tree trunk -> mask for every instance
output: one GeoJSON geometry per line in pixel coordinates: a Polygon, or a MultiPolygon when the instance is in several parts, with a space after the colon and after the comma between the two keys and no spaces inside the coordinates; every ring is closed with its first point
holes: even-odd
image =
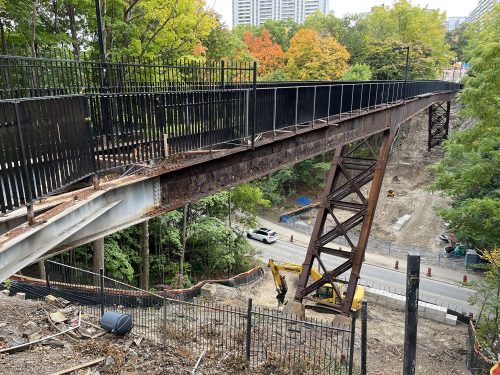
{"type": "Polygon", "coordinates": [[[38,4],[38,0],[35,0],[33,3],[31,18],[31,45],[32,53],[33,57],[36,57],[36,24],[37,16],[38,4]]]}
{"type": "Polygon", "coordinates": [[[75,8],[73,4],[66,4],[66,9],[69,21],[70,32],[71,36],[71,41],[73,49],[73,53],[76,60],[79,60],[80,49],[80,45],[78,40],[78,36],[76,26],[75,12],[75,8]]]}
{"type": "Polygon", "coordinates": [[[149,221],[144,221],[142,225],[143,226],[142,239],[142,265],[140,281],[140,285],[141,289],[148,290],[149,288],[149,221]]]}
{"type": "Polygon", "coordinates": [[[1,19],[0,20],[0,34],[1,50],[3,55],[5,55],[7,54],[6,50],[7,50],[6,46],[5,31],[4,25],[1,19]]]}
{"type": "Polygon", "coordinates": [[[179,275],[182,277],[184,274],[184,261],[186,245],[186,228],[187,222],[188,204],[185,204],[184,207],[183,227],[182,232],[182,248],[179,263],[179,275]]]}
{"type": "MultiPolygon", "coordinates": [[[[104,269],[104,237],[98,239],[94,241],[93,246],[93,267],[94,273],[99,274],[99,271],[101,268],[104,269]]],[[[99,285],[99,277],[96,277],[94,281],[95,285],[99,285]]]]}

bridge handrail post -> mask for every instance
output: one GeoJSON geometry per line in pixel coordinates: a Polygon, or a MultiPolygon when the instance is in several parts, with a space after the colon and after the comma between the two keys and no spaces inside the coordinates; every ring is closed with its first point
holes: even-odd
{"type": "Polygon", "coordinates": [[[256,100],[257,102],[257,94],[256,96],[257,88],[257,63],[258,62],[254,61],[253,66],[253,83],[252,87],[253,101],[253,109],[252,107],[253,114],[252,123],[252,127],[251,131],[252,131],[251,147],[252,151],[254,148],[256,124],[257,105],[256,100]]]}
{"type": "Polygon", "coordinates": [[[350,112],[350,116],[352,116],[353,110],[353,106],[354,94],[354,90],[355,84],[351,84],[352,87],[351,92],[351,103],[350,112]]]}
{"type": "Polygon", "coordinates": [[[330,83],[329,88],[328,97],[327,114],[327,125],[329,125],[330,109],[331,93],[331,89],[332,85],[330,83]]]}
{"type": "Polygon", "coordinates": [[[371,90],[372,84],[370,81],[368,91],[368,98],[367,105],[368,103],[367,110],[370,111],[371,105],[370,107],[371,95],[371,90]]]}
{"type": "Polygon", "coordinates": [[[342,111],[343,107],[343,98],[344,88],[344,84],[342,84],[341,87],[340,103],[339,114],[339,120],[341,120],[342,111]]]}
{"type": "Polygon", "coordinates": [[[14,108],[15,112],[18,141],[19,146],[21,153],[23,168],[22,170],[25,177],[24,179],[26,186],[25,194],[26,192],[28,196],[24,198],[27,209],[27,214],[29,226],[30,225],[34,224],[35,220],[33,205],[32,178],[30,178],[34,173],[30,173],[30,169],[28,163],[27,155],[22,132],[21,126],[21,122],[19,106],[19,102],[15,100],[14,104],[14,108]]]}
{"type": "Polygon", "coordinates": [[[363,91],[364,86],[363,85],[365,84],[361,83],[361,93],[360,97],[359,110],[359,114],[361,114],[362,108],[363,91]]]}
{"type": "Polygon", "coordinates": [[[314,126],[315,117],[316,105],[316,101],[317,95],[316,97],[317,91],[317,86],[314,86],[314,92],[313,105],[313,109],[312,124],[313,128],[314,126]]]}
{"type": "Polygon", "coordinates": [[[273,137],[276,136],[276,124],[277,106],[277,88],[274,88],[273,108],[273,137]]]}

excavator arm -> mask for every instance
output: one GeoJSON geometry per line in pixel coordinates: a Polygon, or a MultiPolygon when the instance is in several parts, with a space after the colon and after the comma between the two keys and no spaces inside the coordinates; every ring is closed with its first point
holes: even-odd
{"type": "MultiPolygon", "coordinates": [[[[285,279],[285,276],[280,275],[280,270],[298,273],[300,274],[302,270],[302,265],[288,262],[280,263],[276,263],[273,259],[269,259],[268,266],[271,270],[276,288],[278,304],[281,305],[285,304],[285,299],[288,289],[285,279]]],[[[323,303],[338,304],[338,302],[331,284],[326,284],[319,289],[317,294],[318,302],[323,303]]],[[[361,302],[364,296],[364,287],[357,286],[352,306],[353,309],[357,310],[361,308],[361,302]]],[[[311,269],[310,275],[312,280],[316,281],[322,278],[322,276],[318,271],[311,269]]],[[[343,286],[336,284],[335,287],[339,289],[342,294],[343,292],[343,286]]]]}
{"type": "Polygon", "coordinates": [[[277,266],[275,262],[271,258],[268,263],[268,268],[270,266],[273,277],[277,293],[276,299],[278,300],[278,305],[282,305],[285,304],[285,297],[287,293],[288,289],[287,282],[286,284],[285,276],[281,275],[277,266]]]}

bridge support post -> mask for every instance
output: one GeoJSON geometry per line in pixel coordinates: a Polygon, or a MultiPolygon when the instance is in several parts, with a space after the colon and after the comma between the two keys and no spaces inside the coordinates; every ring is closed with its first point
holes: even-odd
{"type": "Polygon", "coordinates": [[[428,151],[437,146],[440,146],[443,142],[448,137],[451,103],[450,101],[446,102],[440,102],[432,104],[429,108],[429,115],[428,138],[428,151]]]}
{"type": "Polygon", "coordinates": [[[363,260],[386,167],[389,154],[395,133],[394,129],[385,131],[380,135],[376,135],[352,145],[346,145],[336,150],[333,163],[326,180],[323,202],[318,212],[305,259],[303,264],[295,297],[295,301],[300,302],[305,298],[310,299],[309,295],[327,283],[332,284],[336,298],[340,303],[332,307],[339,308],[346,317],[350,312],[363,260]],[[323,254],[331,255],[346,259],[343,263],[331,271],[327,269],[322,259],[323,254]],[[316,260],[323,273],[323,278],[308,285],[309,277],[311,270],[314,266],[316,260]],[[350,252],[332,242],[342,236],[350,249],[350,252]],[[344,294],[334,283],[347,283],[347,290],[344,294]],[[371,182],[368,196],[360,189],[365,185],[371,182]],[[341,217],[345,217],[345,211],[351,215],[348,219],[341,221],[341,217]],[[350,274],[343,279],[338,278],[350,270],[350,274]],[[355,230],[360,226],[359,233],[355,230]]]}

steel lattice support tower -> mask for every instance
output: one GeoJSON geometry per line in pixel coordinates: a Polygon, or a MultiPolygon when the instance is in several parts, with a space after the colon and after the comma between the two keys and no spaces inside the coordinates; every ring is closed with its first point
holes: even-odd
{"type": "Polygon", "coordinates": [[[433,104],[429,108],[429,116],[428,139],[428,151],[437,146],[440,146],[447,137],[448,136],[449,128],[450,111],[451,103],[449,102],[442,102],[433,104]]]}
{"type": "Polygon", "coordinates": [[[343,314],[349,315],[361,269],[386,166],[390,150],[398,127],[391,127],[391,129],[349,145],[336,149],[334,159],[326,180],[323,200],[318,212],[305,259],[302,267],[295,299],[298,303],[306,299],[311,299],[310,295],[324,284],[331,283],[340,302],[340,309],[343,314]],[[331,255],[345,259],[343,263],[331,271],[327,269],[322,259],[326,255],[331,255]],[[323,278],[308,285],[310,272],[314,264],[316,260],[323,273],[323,278]],[[350,251],[334,246],[333,241],[341,236],[345,238],[350,251]],[[347,290],[344,297],[333,282],[347,282],[347,290]],[[348,212],[350,216],[344,220],[340,220],[340,211],[348,212]],[[333,228],[326,230],[327,219],[333,224],[333,228]],[[363,187],[371,182],[368,193],[363,187]],[[345,280],[338,277],[346,274],[345,280]],[[359,234],[355,231],[359,227],[359,234]]]}

